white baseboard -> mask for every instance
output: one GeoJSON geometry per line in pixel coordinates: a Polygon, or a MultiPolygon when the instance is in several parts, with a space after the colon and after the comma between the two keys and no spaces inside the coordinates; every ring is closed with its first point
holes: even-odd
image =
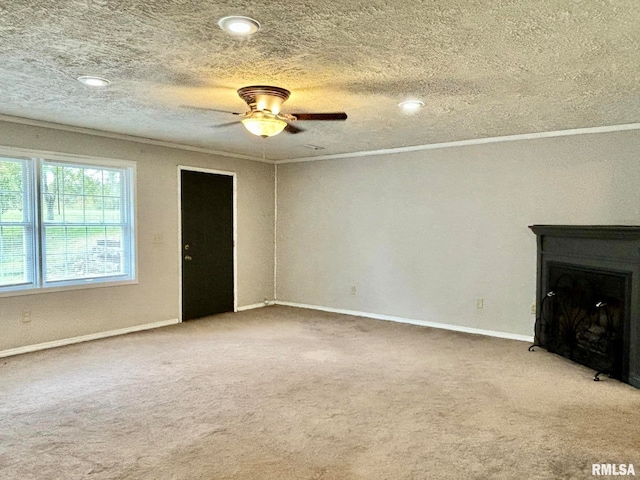
{"type": "MultiPolygon", "coordinates": [[[[529,336],[460,326],[407,318],[334,308],[276,300],[238,307],[237,311],[242,311],[259,308],[271,305],[278,305],[309,309],[395,322],[468,333],[515,340],[533,343],[533,336],[529,336]]],[[[167,326],[179,323],[178,318],[162,321],[91,334],[31,345],[0,351],[0,358],[89,341],[167,326]]]]}
{"type": "Polygon", "coordinates": [[[407,318],[356,311],[296,303],[276,300],[274,304],[278,305],[309,309],[362,317],[403,323],[467,333],[521,341],[531,343],[534,341],[533,336],[522,335],[504,332],[480,329],[469,327],[460,326],[407,318]]]}
{"type": "Polygon", "coordinates": [[[134,332],[158,328],[179,323],[178,319],[167,320],[151,323],[102,332],[52,341],[48,342],[0,351],[0,358],[31,352],[89,341],[104,338],[121,335],[134,332]]]}
{"type": "Polygon", "coordinates": [[[243,306],[239,307],[238,306],[236,310],[237,312],[260,308],[273,304],[272,302],[264,302],[243,306]]]}

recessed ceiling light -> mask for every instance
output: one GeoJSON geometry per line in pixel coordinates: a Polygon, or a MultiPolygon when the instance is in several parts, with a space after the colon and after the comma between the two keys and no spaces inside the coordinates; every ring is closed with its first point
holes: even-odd
{"type": "Polygon", "coordinates": [[[414,113],[424,106],[424,102],[416,100],[411,100],[407,101],[403,101],[397,105],[401,108],[403,112],[408,113],[414,113]]]}
{"type": "Polygon", "coordinates": [[[249,35],[257,32],[260,28],[260,23],[251,18],[242,16],[228,16],[222,18],[218,21],[218,25],[229,34],[236,35],[249,35]]]}
{"type": "Polygon", "coordinates": [[[98,87],[103,87],[109,85],[110,81],[104,78],[99,77],[95,76],[81,76],[76,79],[87,86],[98,87]]]}

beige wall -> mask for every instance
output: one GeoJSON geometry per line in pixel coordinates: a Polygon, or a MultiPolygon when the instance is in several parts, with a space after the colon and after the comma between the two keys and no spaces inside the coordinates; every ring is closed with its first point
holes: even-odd
{"type": "MultiPolygon", "coordinates": [[[[533,315],[529,313],[535,294],[535,237],[526,226],[536,223],[599,224],[640,224],[640,132],[632,131],[499,143],[379,156],[278,165],[278,300],[360,311],[526,335],[532,334],[533,315]],[[485,309],[476,309],[476,298],[484,298],[485,309]],[[352,284],[358,288],[356,296],[348,293],[352,284]]],[[[138,285],[133,285],[0,298],[0,350],[178,318],[178,218],[177,164],[237,172],[238,183],[238,306],[249,305],[273,298],[273,165],[57,130],[0,122],[0,143],[5,146],[137,161],[138,285]],[[32,310],[32,323],[22,324],[19,317],[24,309],[32,310]],[[162,234],[165,243],[154,245],[152,236],[162,234]]]]}
{"type": "Polygon", "coordinates": [[[17,347],[166,320],[177,319],[179,315],[178,250],[178,164],[236,172],[238,192],[237,246],[238,258],[238,306],[249,305],[273,298],[273,269],[274,169],[273,165],[139,143],[50,129],[0,122],[0,142],[3,146],[132,160],[137,162],[137,195],[138,285],[132,285],[0,298],[0,351],[17,347]],[[33,314],[31,323],[21,324],[21,312],[29,308],[33,314]],[[153,235],[162,234],[164,243],[153,244],[153,235]]]}
{"type": "Polygon", "coordinates": [[[640,131],[629,131],[477,145],[379,156],[278,165],[277,300],[366,312],[532,336],[534,317],[529,311],[535,298],[536,242],[528,224],[640,224],[640,131]],[[476,298],[484,298],[484,309],[476,309],[476,298]],[[350,286],[357,286],[357,295],[350,295],[350,286]]]}

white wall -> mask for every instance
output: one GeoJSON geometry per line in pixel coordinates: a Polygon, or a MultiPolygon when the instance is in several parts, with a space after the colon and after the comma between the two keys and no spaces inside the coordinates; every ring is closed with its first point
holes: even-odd
{"type": "Polygon", "coordinates": [[[277,300],[401,317],[532,336],[534,317],[529,311],[535,299],[536,240],[528,224],[640,224],[640,131],[629,131],[487,144],[389,155],[278,165],[277,300]],[[476,298],[484,298],[484,309],[476,309],[476,298]],[[357,295],[350,295],[350,286],[357,286],[357,295]]]}
{"type": "Polygon", "coordinates": [[[273,165],[139,143],[44,128],[0,122],[0,144],[4,146],[133,160],[137,162],[138,285],[132,285],[0,298],[0,351],[17,347],[179,318],[178,255],[178,164],[236,172],[238,191],[238,306],[262,302],[273,297],[273,269],[274,169],[273,165]],[[21,323],[21,314],[24,309],[31,309],[32,322],[27,324],[21,323]],[[153,244],[153,235],[163,235],[163,244],[153,244]]]}

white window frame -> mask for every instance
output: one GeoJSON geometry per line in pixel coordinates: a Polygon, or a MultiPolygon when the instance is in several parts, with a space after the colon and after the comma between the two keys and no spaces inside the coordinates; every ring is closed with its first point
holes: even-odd
{"type": "Polygon", "coordinates": [[[34,163],[31,159],[15,155],[4,155],[0,154],[0,158],[10,160],[14,160],[26,164],[26,170],[23,170],[23,177],[24,189],[26,196],[23,200],[23,210],[28,211],[28,221],[23,221],[1,222],[1,227],[22,227],[30,231],[31,267],[29,273],[31,283],[12,285],[1,287],[3,291],[9,294],[15,294],[26,290],[30,290],[34,288],[32,284],[35,283],[36,267],[38,260],[37,244],[36,240],[37,230],[37,223],[36,214],[34,210],[34,197],[35,193],[34,184],[34,163]]]}
{"type": "Polygon", "coordinates": [[[64,154],[15,148],[0,147],[0,157],[20,159],[29,161],[31,181],[28,187],[30,192],[33,238],[33,284],[26,286],[12,286],[0,287],[0,297],[15,296],[102,287],[134,284],[138,283],[137,221],[136,174],[136,162],[124,160],[92,156],[64,154]],[[45,282],[43,269],[45,261],[43,249],[44,247],[42,217],[41,170],[43,162],[60,162],[68,165],[91,166],[98,168],[114,168],[126,170],[125,192],[127,223],[129,234],[125,235],[126,247],[129,253],[128,273],[123,275],[45,282]]]}

